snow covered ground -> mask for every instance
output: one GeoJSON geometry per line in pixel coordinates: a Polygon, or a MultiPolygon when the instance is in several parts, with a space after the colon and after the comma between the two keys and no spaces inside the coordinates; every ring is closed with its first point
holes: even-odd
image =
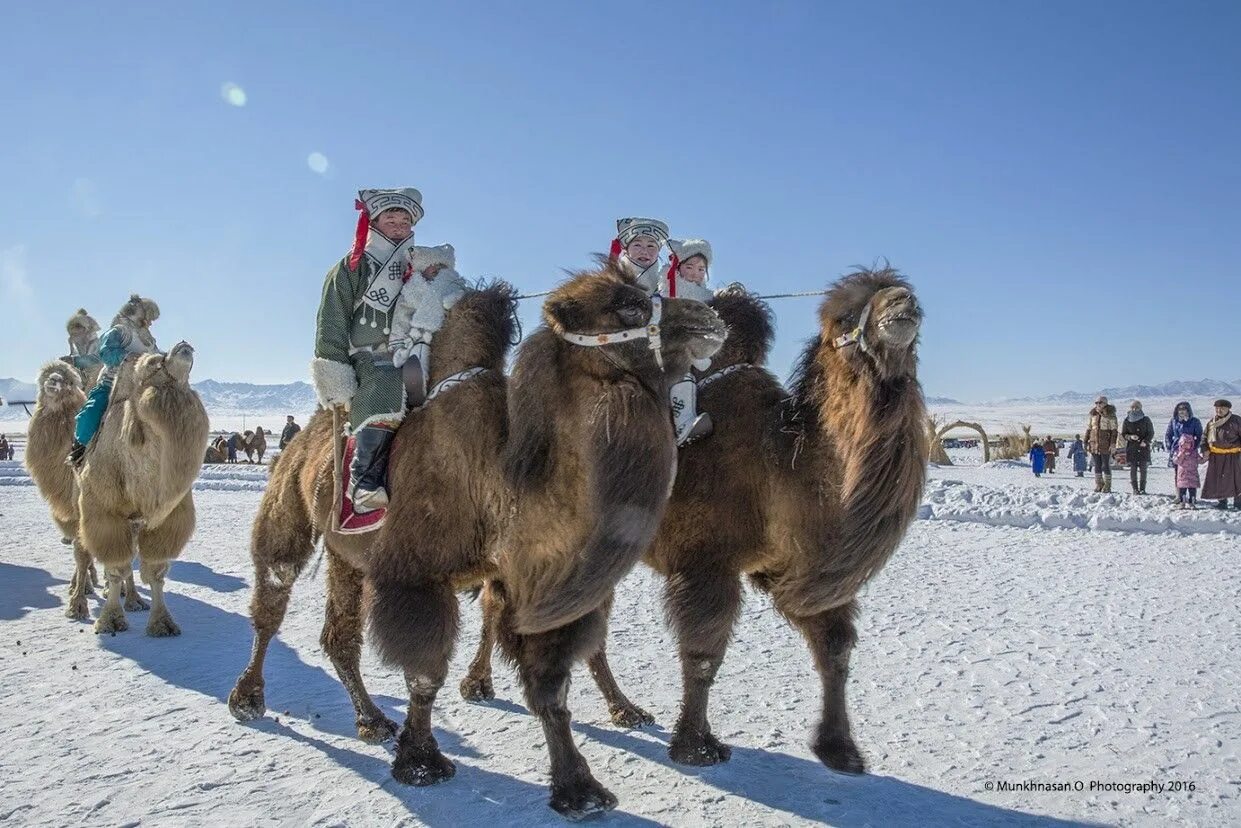
{"type": "MultiPolygon", "coordinates": [[[[1070,823],[1236,825],[1241,819],[1238,575],[1240,512],[1172,513],[1164,496],[1093,495],[1092,480],[1061,474],[1036,480],[1026,468],[998,465],[933,468],[923,513],[889,567],[866,588],[850,687],[855,732],[872,774],[856,778],[829,773],[805,746],[818,712],[819,685],[804,646],[761,598],[751,594],[712,698],[712,724],[735,749],[730,763],[706,770],[675,766],[664,752],[680,694],[675,647],[661,620],[658,580],[641,568],[623,582],[609,642],[614,669],[633,699],[656,715],[659,725],[635,733],[615,728],[584,670],[577,673],[571,695],[576,735],[596,775],[621,798],[620,810],[600,821],[612,825],[1034,825],[1070,823]],[[1091,783],[1152,783],[1165,788],[1092,790],[1091,783]],[[1004,790],[1028,782],[1067,785],[1067,791],[1004,790]]],[[[169,606],[184,633],[179,639],[147,639],[140,620],[128,633],[102,638],[62,615],[71,562],[36,491],[13,464],[0,464],[0,731],[0,825],[527,825],[559,822],[546,805],[546,754],[538,722],[527,713],[511,673],[497,662],[495,703],[468,705],[455,692],[477,638],[478,608],[465,604],[462,639],[435,717],[438,741],[459,766],[456,778],[430,789],[406,789],[389,777],[390,749],[357,741],[352,709],[318,643],[324,597],[322,569],[303,578],[267,664],[269,717],[246,726],[231,719],[224,701],[249,654],[249,528],[263,483],[263,469],[210,467],[197,485],[198,531],[171,572],[169,606]]],[[[378,704],[399,721],[403,708],[402,680],[367,654],[363,669],[378,704]]],[[[1154,469],[1150,491],[1170,492],[1167,470],[1154,469]]]]}

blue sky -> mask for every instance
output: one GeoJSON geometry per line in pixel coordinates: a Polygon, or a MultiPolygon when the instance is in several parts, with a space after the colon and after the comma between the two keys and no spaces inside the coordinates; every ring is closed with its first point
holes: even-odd
{"type": "MultiPolygon", "coordinates": [[[[41,361],[64,351],[63,319],[83,305],[105,322],[131,291],[152,295],[164,310],[155,332],[165,346],[186,338],[198,348],[197,378],[262,382],[305,380],[322,277],[351,243],[358,186],[414,185],[425,194],[420,243],[454,243],[465,276],[502,276],[526,291],[544,290],[609,244],[616,215],[665,217],[675,234],[707,237],[715,246],[714,284],[738,280],[765,293],[820,289],[851,266],[885,257],[911,277],[927,310],[921,377],[929,393],[977,400],[1180,378],[1241,378],[1234,343],[1241,300],[1241,3],[1221,2],[659,3],[88,3],[8,5],[0,45],[0,375],[32,379],[41,361]],[[220,91],[229,82],[245,90],[245,106],[229,105],[220,91]],[[328,159],[325,173],[310,169],[311,152],[328,159]]],[[[815,326],[813,301],[781,300],[773,366],[783,374],[815,326]]]]}

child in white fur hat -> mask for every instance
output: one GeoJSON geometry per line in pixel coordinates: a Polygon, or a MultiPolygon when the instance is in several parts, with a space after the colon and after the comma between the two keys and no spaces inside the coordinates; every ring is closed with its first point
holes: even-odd
{"type": "MultiPolygon", "coordinates": [[[[700,239],[668,239],[668,245],[672,255],[666,282],[667,296],[706,302],[713,298],[713,293],[707,286],[708,272],[713,253],[708,241],[700,239]]],[[[671,386],[670,393],[677,444],[683,445],[712,433],[713,425],[709,414],[697,411],[697,383],[691,374],[671,386]]]]}
{"type": "Polygon", "coordinates": [[[416,376],[421,378],[421,394],[416,388],[410,401],[416,405],[426,398],[429,375],[430,344],[433,334],[442,326],[446,313],[465,293],[467,286],[455,269],[455,251],[449,243],[436,247],[413,247],[409,259],[410,267],[394,308],[389,343],[394,367],[401,368],[410,360],[414,361],[417,369],[416,376]]]}

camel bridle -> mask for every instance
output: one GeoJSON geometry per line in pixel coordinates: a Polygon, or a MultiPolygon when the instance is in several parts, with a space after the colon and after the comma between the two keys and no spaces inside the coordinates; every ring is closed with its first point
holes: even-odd
{"type": "Polygon", "coordinates": [[[610,333],[584,334],[569,332],[560,332],[560,336],[572,344],[584,347],[600,347],[628,342],[645,338],[649,341],[649,349],[654,352],[654,360],[662,372],[664,368],[662,352],[661,320],[662,316],[662,297],[658,294],[651,295],[652,311],[649,321],[643,326],[610,333]]]}
{"type": "Polygon", "coordinates": [[[869,354],[873,353],[864,336],[866,326],[871,312],[872,302],[868,301],[863,310],[856,326],[850,331],[832,340],[833,347],[839,350],[850,345],[856,344],[863,353],[869,354]]]}

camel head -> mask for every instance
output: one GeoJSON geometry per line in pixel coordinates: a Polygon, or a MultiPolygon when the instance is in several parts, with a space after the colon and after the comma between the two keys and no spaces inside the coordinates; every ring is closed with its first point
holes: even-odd
{"type": "MultiPolygon", "coordinates": [[[[642,332],[651,324],[654,313],[654,302],[629,274],[612,262],[603,260],[599,270],[579,273],[551,293],[544,306],[544,321],[558,334],[598,335],[621,334],[628,331],[642,332]]],[[[723,344],[727,330],[718,315],[705,304],[692,300],[662,298],[661,303],[658,340],[643,335],[599,347],[583,347],[616,368],[635,375],[663,374],[678,378],[688,373],[691,361],[709,359],[723,344]],[[651,346],[658,343],[658,351],[651,346]]]]}
{"type": "Polygon", "coordinates": [[[773,316],[770,307],[755,295],[751,294],[739,283],[734,283],[717,292],[709,304],[727,327],[727,337],[723,346],[713,358],[711,371],[737,364],[765,365],[774,336],[773,316]]]}
{"type": "Polygon", "coordinates": [[[489,284],[466,291],[447,314],[441,327],[434,335],[431,383],[437,382],[460,371],[479,366],[498,371],[503,371],[505,360],[513,343],[516,326],[514,289],[508,283],[498,280],[489,284]]]}
{"type": "Polygon", "coordinates": [[[57,360],[44,365],[37,378],[36,407],[42,411],[69,409],[75,412],[85,403],[85,394],[81,375],[72,365],[63,361],[57,360]]]}
{"type": "Polygon", "coordinates": [[[910,284],[894,269],[886,267],[879,270],[861,269],[842,278],[829,291],[820,309],[821,342],[834,348],[855,370],[873,372],[881,381],[915,377],[917,358],[916,349],[923,313],[910,284]]]}
{"type": "Polygon", "coordinates": [[[138,387],[187,387],[194,359],[194,348],[183,340],[166,353],[156,353],[141,355],[134,368],[134,379],[138,387]]]}

